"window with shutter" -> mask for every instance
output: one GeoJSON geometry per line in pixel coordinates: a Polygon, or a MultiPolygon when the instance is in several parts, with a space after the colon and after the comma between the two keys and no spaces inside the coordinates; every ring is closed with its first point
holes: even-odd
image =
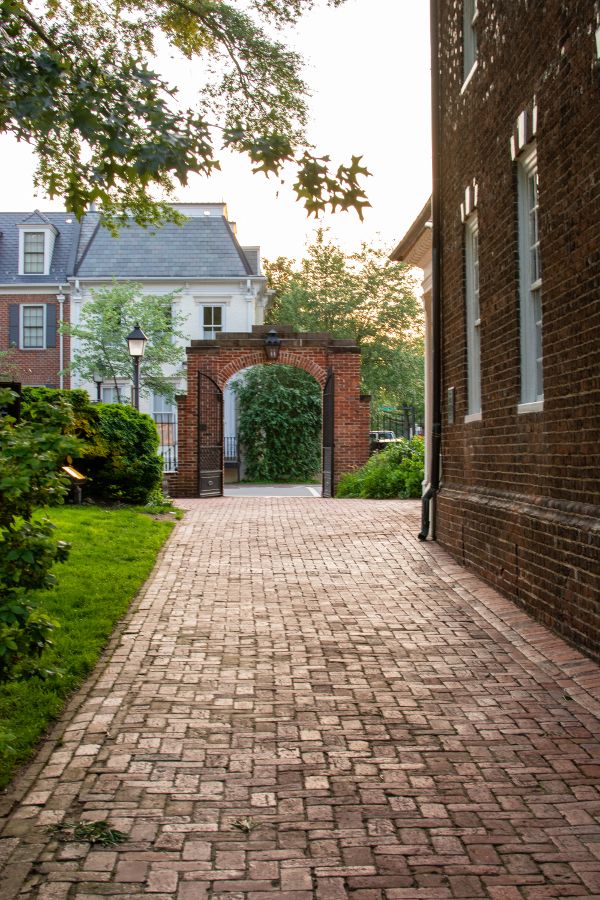
{"type": "Polygon", "coordinates": [[[20,345],[22,349],[43,349],[45,346],[45,305],[21,305],[21,340],[20,345]]]}

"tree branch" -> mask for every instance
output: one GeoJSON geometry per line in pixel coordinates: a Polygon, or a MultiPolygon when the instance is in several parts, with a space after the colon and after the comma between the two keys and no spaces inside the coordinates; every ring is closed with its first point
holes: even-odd
{"type": "Polygon", "coordinates": [[[20,3],[15,10],[15,15],[33,31],[37,34],[40,39],[51,49],[62,53],[62,47],[54,42],[32,15],[20,3]]]}
{"type": "Polygon", "coordinates": [[[211,17],[204,16],[192,5],[182,0],[167,0],[173,5],[199,19],[213,34],[222,44],[238,72],[243,91],[248,99],[252,96],[250,91],[249,80],[245,72],[242,68],[235,54],[234,49],[226,34],[222,31],[211,17]]]}

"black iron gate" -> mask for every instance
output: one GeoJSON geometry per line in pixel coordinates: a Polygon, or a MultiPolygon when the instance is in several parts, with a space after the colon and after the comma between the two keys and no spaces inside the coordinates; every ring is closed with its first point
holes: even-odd
{"type": "Polygon", "coordinates": [[[198,482],[198,494],[199,498],[222,496],[223,492],[223,397],[221,389],[211,377],[199,371],[198,378],[198,462],[199,469],[198,482]]]}
{"type": "Polygon", "coordinates": [[[332,498],[334,479],[334,372],[330,366],[323,394],[323,467],[322,498],[332,498]]]}

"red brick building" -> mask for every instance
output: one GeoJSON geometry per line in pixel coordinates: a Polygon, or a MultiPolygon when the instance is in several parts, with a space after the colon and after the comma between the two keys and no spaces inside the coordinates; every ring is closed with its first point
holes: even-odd
{"type": "Polygon", "coordinates": [[[452,554],[560,634],[596,658],[600,658],[600,8],[590,0],[546,0],[545,4],[494,0],[439,0],[439,171],[438,198],[441,317],[441,486],[436,501],[436,537],[452,554]]]}
{"type": "Polygon", "coordinates": [[[32,213],[0,213],[0,351],[11,351],[5,364],[10,374],[26,385],[70,388],[69,377],[61,374],[69,363],[70,347],[69,338],[59,333],[58,326],[61,321],[68,321],[70,314],[70,289],[68,277],[73,267],[80,228],[75,216],[65,213],[41,213],[37,210],[32,213]]]}

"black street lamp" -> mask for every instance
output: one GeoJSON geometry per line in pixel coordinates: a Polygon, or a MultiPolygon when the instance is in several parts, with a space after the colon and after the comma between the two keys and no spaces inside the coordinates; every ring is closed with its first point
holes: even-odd
{"type": "Polygon", "coordinates": [[[140,362],[141,358],[144,354],[147,341],[147,337],[137,323],[132,331],[127,338],[129,353],[133,360],[134,368],[134,407],[139,411],[140,375],[140,362]]]}
{"type": "Polygon", "coordinates": [[[268,333],[264,343],[266,356],[269,361],[276,361],[279,356],[281,345],[281,340],[276,330],[272,328],[268,333]]]}
{"type": "Polygon", "coordinates": [[[101,390],[103,382],[103,376],[101,372],[95,371],[92,377],[94,382],[96,386],[97,394],[96,402],[101,402],[101,390]]]}

